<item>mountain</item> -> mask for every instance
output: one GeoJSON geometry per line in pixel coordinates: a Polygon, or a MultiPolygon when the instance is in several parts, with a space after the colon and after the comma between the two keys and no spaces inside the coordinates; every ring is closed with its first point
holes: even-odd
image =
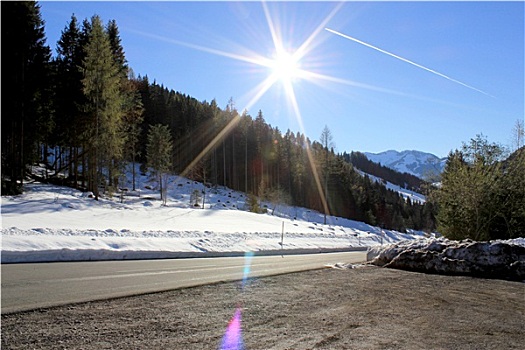
{"type": "Polygon", "coordinates": [[[423,179],[428,177],[430,175],[437,175],[441,174],[445,166],[446,158],[440,158],[432,154],[414,150],[408,150],[400,152],[393,150],[377,153],[364,152],[368,159],[372,161],[402,173],[405,172],[423,179]]]}

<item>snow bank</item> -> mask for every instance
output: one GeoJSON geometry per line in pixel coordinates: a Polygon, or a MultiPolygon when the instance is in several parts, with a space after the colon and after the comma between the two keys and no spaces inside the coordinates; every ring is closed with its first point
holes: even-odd
{"type": "Polygon", "coordinates": [[[459,241],[453,241],[442,238],[440,239],[425,239],[414,241],[404,241],[384,247],[374,247],[368,250],[367,258],[375,265],[422,272],[457,275],[469,275],[479,277],[525,281],[525,239],[521,238],[514,240],[482,242],[477,242],[469,240],[459,241]]]}
{"type": "Polygon", "coordinates": [[[229,233],[190,231],[132,231],[125,229],[118,231],[112,229],[102,230],[84,230],[39,228],[27,230],[10,227],[2,230],[2,263],[38,262],[51,261],[79,261],[102,260],[179,258],[199,257],[232,256],[244,255],[245,251],[255,252],[259,255],[278,254],[284,253],[288,254],[367,250],[363,243],[373,244],[374,240],[363,238],[361,244],[355,237],[344,234],[338,235],[325,235],[317,233],[288,233],[281,242],[281,232],[245,232],[229,233]]]}

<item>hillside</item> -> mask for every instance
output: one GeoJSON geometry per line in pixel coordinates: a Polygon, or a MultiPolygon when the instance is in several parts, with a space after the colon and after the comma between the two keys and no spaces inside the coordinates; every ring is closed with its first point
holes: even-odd
{"type": "MultiPolygon", "coordinates": [[[[283,249],[287,252],[340,250],[422,237],[422,232],[410,231],[406,234],[335,216],[328,216],[326,226],[322,213],[303,208],[260,201],[263,213],[258,214],[247,211],[246,197],[244,193],[224,187],[210,189],[200,183],[176,176],[170,176],[167,205],[162,205],[155,183],[146,176],[138,176],[138,191],[128,191],[124,197],[104,195],[97,201],[81,191],[66,187],[36,182],[26,184],[23,195],[1,197],[2,219],[2,262],[46,261],[156,258],[237,253],[251,251],[263,254],[272,252],[279,253],[283,249]],[[195,206],[194,191],[202,194],[195,206]]],[[[131,175],[128,171],[126,184],[131,188],[131,175]]]]}

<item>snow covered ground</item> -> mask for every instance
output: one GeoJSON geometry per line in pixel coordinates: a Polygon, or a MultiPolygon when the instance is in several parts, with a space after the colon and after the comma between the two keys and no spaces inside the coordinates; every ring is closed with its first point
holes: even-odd
{"type": "Polygon", "coordinates": [[[280,205],[275,208],[271,203],[260,203],[268,212],[264,214],[257,214],[246,211],[245,194],[225,188],[209,189],[202,184],[175,176],[170,179],[167,206],[163,206],[158,192],[147,188],[155,188],[155,183],[149,182],[147,176],[138,176],[138,191],[128,191],[122,202],[118,195],[112,198],[102,197],[98,202],[75,189],[35,182],[26,184],[24,195],[1,198],[2,263],[22,262],[120,259],[162,258],[187,256],[240,254],[249,251],[261,254],[289,252],[339,250],[371,246],[424,237],[423,232],[400,233],[337,217],[328,217],[326,226],[322,214],[307,209],[280,205]],[[191,194],[196,190],[201,193],[206,189],[205,208],[192,206],[190,202],[191,194]]]}

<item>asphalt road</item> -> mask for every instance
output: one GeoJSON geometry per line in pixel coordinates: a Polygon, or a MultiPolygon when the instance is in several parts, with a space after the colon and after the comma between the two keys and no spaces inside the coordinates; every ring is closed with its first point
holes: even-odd
{"type": "Polygon", "coordinates": [[[276,256],[266,256],[153,260],[52,263],[22,264],[1,265],[1,313],[10,313],[60,305],[156,292],[226,281],[241,280],[246,277],[257,277],[322,268],[327,264],[344,263],[353,263],[366,261],[366,251],[351,252],[276,256]]]}

